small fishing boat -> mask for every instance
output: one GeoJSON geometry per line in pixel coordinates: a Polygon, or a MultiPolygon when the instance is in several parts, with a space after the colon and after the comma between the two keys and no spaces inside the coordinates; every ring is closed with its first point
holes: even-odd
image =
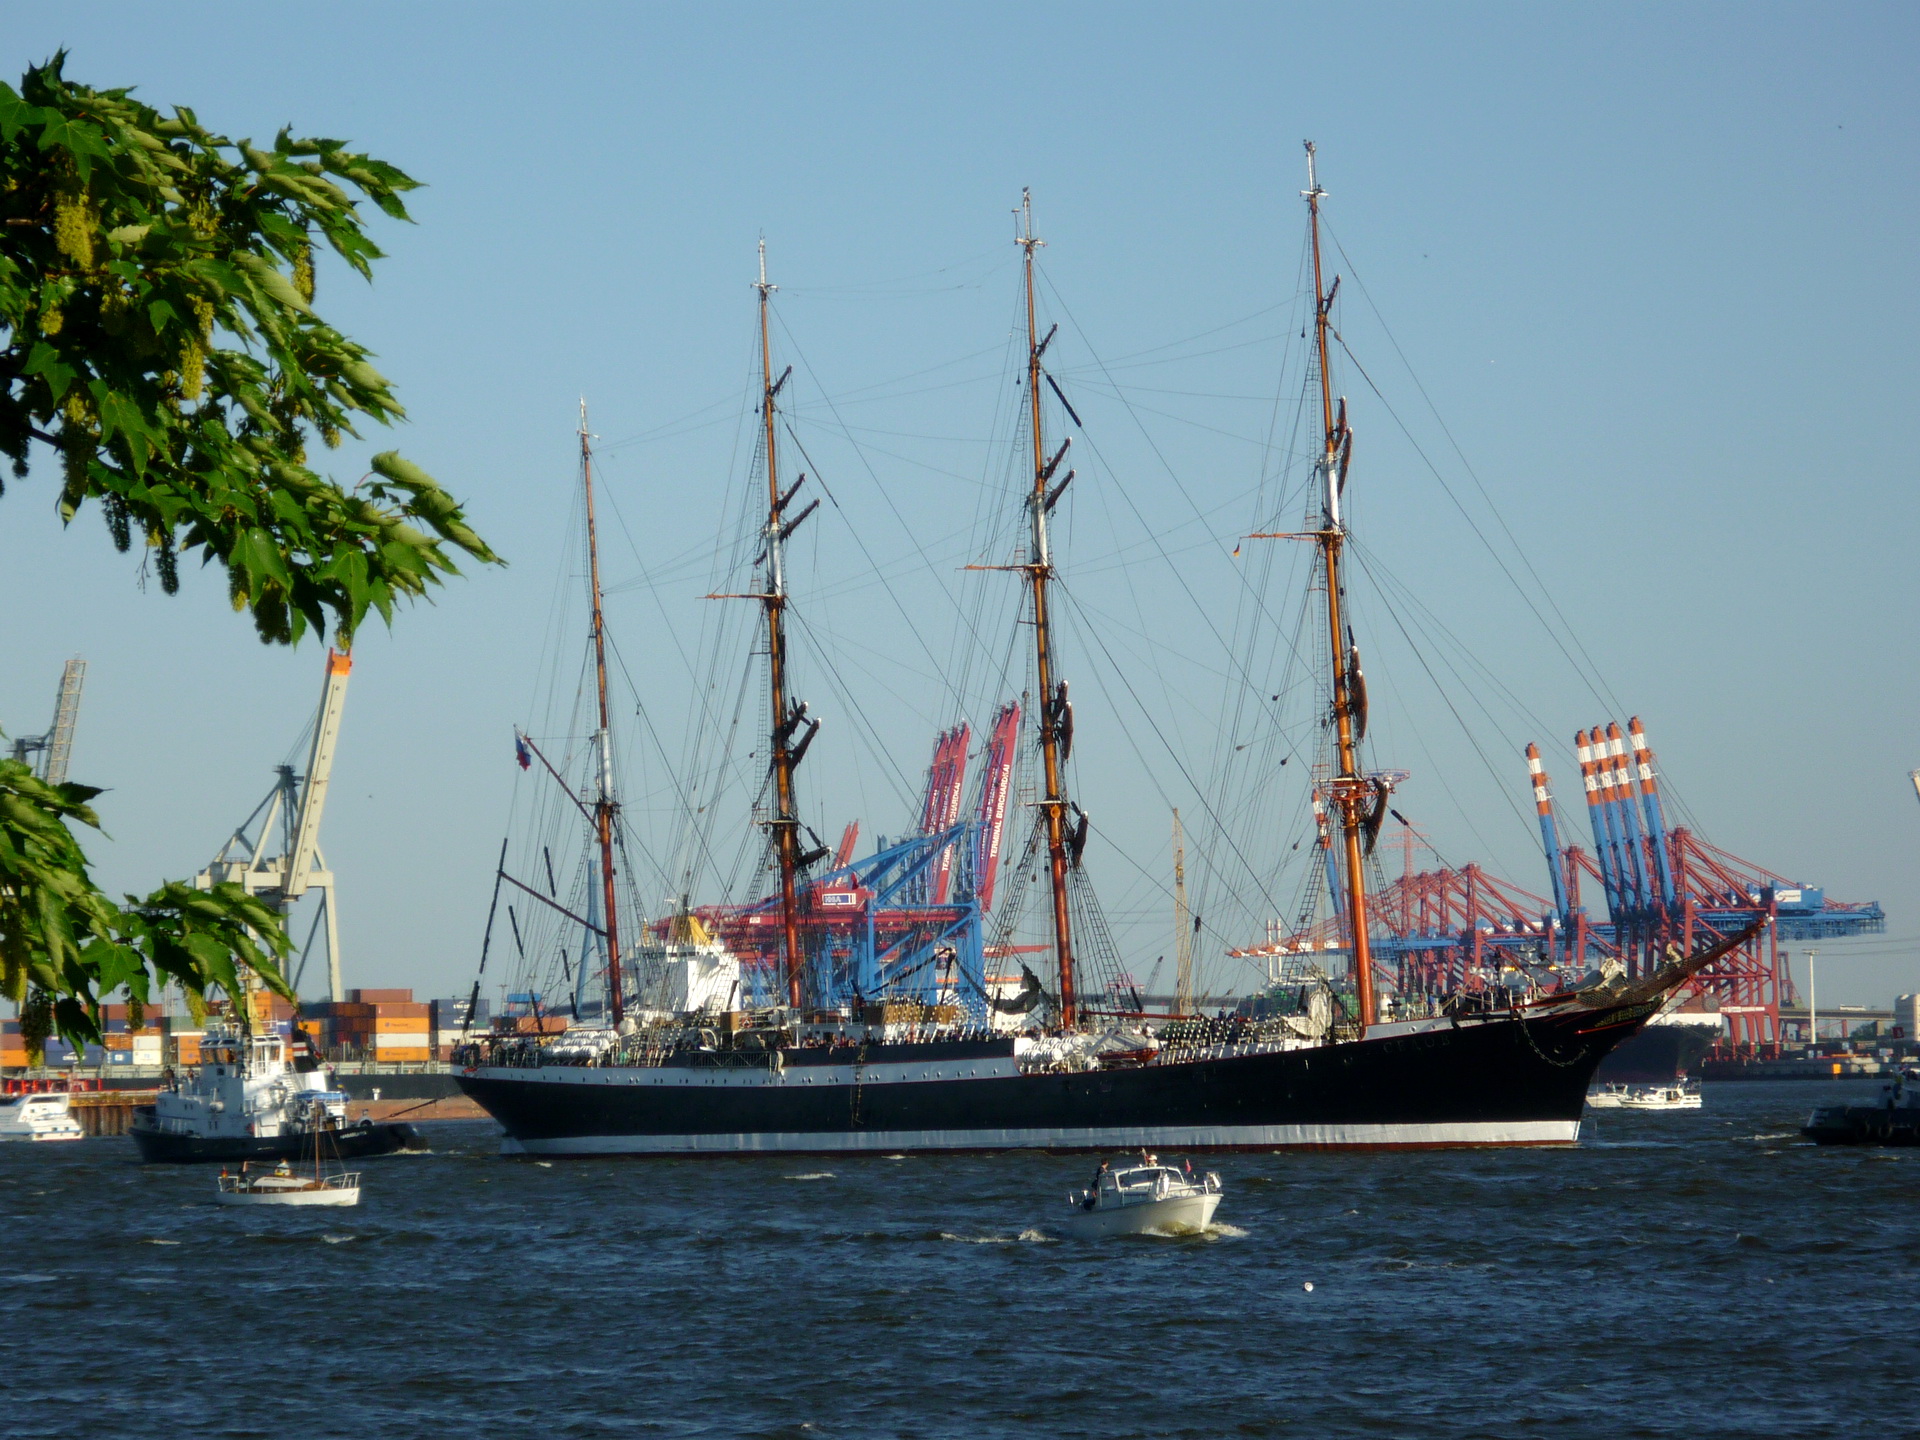
{"type": "Polygon", "coordinates": [[[63,1091],[0,1096],[0,1141],[58,1141],[83,1139],[84,1131],[71,1114],[69,1096],[63,1091]]]}
{"type": "Polygon", "coordinates": [[[1068,1197],[1073,1209],[1065,1228],[1074,1238],[1097,1238],[1133,1234],[1197,1234],[1206,1230],[1222,1198],[1221,1180],[1215,1172],[1196,1177],[1191,1171],[1149,1161],[1117,1171],[1103,1163],[1092,1187],[1068,1197]]]}
{"type": "Polygon", "coordinates": [[[269,1168],[244,1161],[238,1174],[223,1170],[218,1179],[217,1203],[228,1205],[353,1206],[361,1202],[360,1172],[324,1174],[317,1163],[313,1172],[295,1171],[288,1162],[283,1161],[269,1168]]]}
{"type": "Polygon", "coordinates": [[[1679,1082],[1667,1085],[1631,1087],[1618,1103],[1619,1108],[1643,1111],[1664,1111],[1697,1110],[1702,1107],[1702,1098],[1697,1082],[1679,1082]]]}
{"type": "Polygon", "coordinates": [[[1920,1070],[1909,1069],[1883,1085],[1878,1103],[1826,1106],[1814,1109],[1802,1133],[1820,1145],[1856,1145],[1910,1147],[1920,1146],[1920,1070]]]}

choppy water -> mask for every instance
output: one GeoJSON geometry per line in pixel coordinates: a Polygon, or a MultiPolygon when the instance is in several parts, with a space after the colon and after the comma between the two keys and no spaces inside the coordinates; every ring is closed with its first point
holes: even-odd
{"type": "Polygon", "coordinates": [[[434,1153],[369,1162],[363,1206],[335,1213],[217,1209],[208,1169],[141,1167],[126,1139],[0,1149],[0,1432],[7,1436],[591,1437],[1380,1436],[1850,1436],[1906,1433],[1920,1392],[1920,1152],[1817,1151],[1796,1138],[1809,1106],[1862,1087],[1732,1083],[1711,1087],[1698,1115],[1608,1115],[1578,1150],[1212,1157],[1227,1183],[1219,1233],[1203,1238],[1061,1242],[1052,1223],[1092,1166],[1085,1156],[528,1163],[497,1158],[490,1124],[428,1125],[434,1153]]]}

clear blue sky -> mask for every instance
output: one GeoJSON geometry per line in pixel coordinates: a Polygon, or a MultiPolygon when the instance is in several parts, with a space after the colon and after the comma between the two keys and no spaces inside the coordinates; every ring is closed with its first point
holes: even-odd
{"type": "MultiPolygon", "coordinates": [[[[1063,564],[1144,699],[1107,698],[1118,674],[1077,643],[1078,791],[1116,854],[1091,853],[1139,970],[1167,948],[1163,878],[1167,814],[1219,744],[1223,656],[1208,630],[1242,585],[1230,558],[1268,454],[1300,251],[1300,138],[1317,139],[1346,273],[1345,334],[1413,441],[1354,373],[1359,518],[1369,547],[1526,705],[1463,733],[1382,610],[1361,610],[1377,717],[1375,760],[1414,772],[1401,801],[1450,861],[1480,859],[1532,890],[1544,889],[1517,747],[1538,739],[1567,800],[1575,726],[1641,713],[1683,806],[1714,843],[1842,896],[1886,903],[1891,934],[1824,952],[1822,998],[1874,1002],[1920,986],[1915,626],[1917,20],[1906,6],[1180,6],[75,6],[14,8],[0,36],[0,67],[12,75],[64,44],[72,76],[182,104],[230,135],[343,135],[422,178],[413,227],[374,222],[390,255],[372,286],[323,269],[320,308],[375,350],[412,414],[397,443],[459,494],[511,563],[361,639],[323,847],[341,878],[348,982],[465,989],[512,782],[508,730],[528,713],[555,590],[568,582],[574,403],[590,398],[615,508],[612,617],[643,688],[672,697],[707,571],[663,562],[710,545],[739,462],[755,238],[767,235],[802,432],[841,504],[798,556],[817,626],[849,667],[884,756],[820,675],[801,682],[832,722],[807,777],[816,824],[899,831],[932,735],[955,703],[939,675],[975,515],[1006,469],[993,447],[1016,282],[1008,209],[1034,187],[1059,364],[1099,449],[1063,518],[1063,564]],[[1517,564],[1420,386],[1619,701],[1602,706],[1504,579],[1420,454],[1517,564]]],[[[318,697],[320,654],[263,649],[209,576],[146,595],[91,514],[61,535],[46,465],[0,498],[0,723],[14,734],[44,729],[62,659],[91,662],[73,774],[107,787],[103,877],[129,890],[196,869],[263,792],[318,697]]]]}

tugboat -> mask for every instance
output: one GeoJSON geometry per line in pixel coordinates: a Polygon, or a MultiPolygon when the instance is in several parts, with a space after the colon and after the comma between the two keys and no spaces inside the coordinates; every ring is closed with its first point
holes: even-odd
{"type": "Polygon", "coordinates": [[[1222,1198],[1220,1177],[1214,1172],[1195,1177],[1190,1165],[1183,1169],[1159,1164],[1157,1158],[1143,1151],[1141,1164],[1115,1171],[1104,1161],[1095,1176],[1095,1185],[1068,1198],[1074,1209],[1064,1228],[1075,1238],[1102,1238],[1120,1235],[1155,1234],[1169,1235],[1198,1234],[1206,1230],[1222,1198]]]}
{"type": "Polygon", "coordinates": [[[1883,1085],[1879,1103],[1872,1105],[1843,1105],[1820,1107],[1813,1111],[1802,1133],[1820,1145],[1859,1145],[1905,1147],[1920,1146],[1920,1070],[1908,1069],[1883,1085]]]}
{"type": "Polygon", "coordinates": [[[332,1086],[327,1069],[309,1047],[290,1059],[288,1039],[269,1029],[223,1024],[210,1027],[202,1044],[202,1064],[160,1091],[154,1106],[138,1108],[129,1129],[144,1161],[166,1163],[294,1160],[312,1152],[320,1134],[342,1159],[374,1157],[422,1145],[414,1125],[347,1120],[348,1096],[332,1086]]]}

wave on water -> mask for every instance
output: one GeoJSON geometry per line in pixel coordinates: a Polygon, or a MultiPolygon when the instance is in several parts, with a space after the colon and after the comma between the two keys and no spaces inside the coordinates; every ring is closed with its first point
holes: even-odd
{"type": "Polygon", "coordinates": [[[353,1235],[343,1235],[325,1234],[320,1237],[327,1244],[340,1244],[349,1243],[360,1237],[353,1235]]]}
{"type": "Polygon", "coordinates": [[[786,1175],[782,1178],[792,1181],[814,1181],[832,1179],[836,1178],[834,1172],[807,1172],[786,1175]]]}
{"type": "Polygon", "coordinates": [[[1247,1230],[1230,1224],[1219,1222],[1215,1222],[1210,1225],[1205,1233],[1226,1238],[1243,1238],[1248,1234],[1247,1230]]]}
{"type": "Polygon", "coordinates": [[[145,1238],[140,1243],[153,1245],[176,1246],[180,1245],[182,1241],[158,1238],[145,1238]]]}
{"type": "Polygon", "coordinates": [[[944,1241],[966,1244],[987,1245],[1011,1245],[1021,1243],[1039,1243],[1046,1244],[1057,1243],[1056,1239],[1035,1228],[1026,1228],[1015,1236],[995,1235],[963,1235],[945,1231],[938,1232],[938,1238],[944,1241]]]}

